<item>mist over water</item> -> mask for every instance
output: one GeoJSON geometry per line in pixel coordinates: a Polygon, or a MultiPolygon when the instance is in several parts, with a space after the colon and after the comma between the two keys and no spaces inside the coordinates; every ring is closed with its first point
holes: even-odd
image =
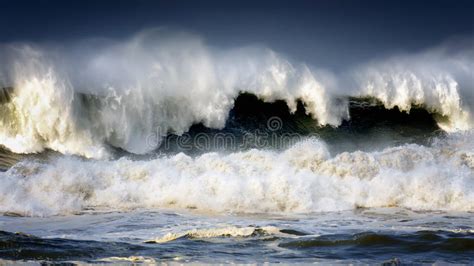
{"type": "Polygon", "coordinates": [[[253,45],[225,48],[216,46],[197,35],[167,28],[145,30],[126,39],[84,39],[65,44],[11,43],[0,45],[0,170],[0,222],[7,232],[19,228],[43,238],[0,231],[0,244],[10,248],[0,251],[0,259],[40,259],[46,254],[56,261],[95,259],[91,262],[143,261],[165,254],[167,259],[180,260],[179,251],[195,261],[208,261],[211,254],[221,254],[218,261],[227,261],[236,244],[248,243],[252,250],[241,261],[246,262],[258,253],[271,253],[263,262],[296,257],[305,263],[317,253],[319,259],[362,259],[359,254],[371,254],[368,263],[385,259],[384,250],[407,249],[410,262],[421,262],[431,250],[421,248],[431,244],[433,261],[469,262],[469,254],[446,260],[455,251],[450,245],[454,243],[468,254],[472,253],[472,213],[474,209],[474,51],[472,45],[446,43],[423,51],[380,57],[335,71],[300,62],[262,45],[253,45]],[[59,248],[55,251],[29,252],[46,243],[59,248]],[[197,255],[188,250],[202,250],[201,244],[210,250],[208,255],[197,255]],[[92,247],[111,246],[100,256],[92,247]],[[342,249],[331,256],[322,247],[342,249]],[[69,246],[76,247],[79,253],[69,250],[69,246]],[[25,251],[16,251],[15,246],[23,247],[25,251]]]}
{"type": "Polygon", "coordinates": [[[150,135],[162,138],[169,134],[184,134],[194,124],[202,123],[205,127],[220,129],[224,127],[235,100],[240,93],[251,93],[266,102],[285,101],[290,112],[296,112],[298,100],[302,102],[305,112],[313,118],[316,125],[337,127],[345,120],[350,120],[348,97],[367,97],[377,99],[387,108],[395,107],[408,112],[413,107],[421,107],[434,114],[440,127],[447,131],[470,130],[473,124],[472,109],[473,90],[472,69],[473,56],[472,47],[453,52],[443,47],[417,54],[398,56],[365,64],[355,69],[349,69],[341,73],[334,73],[289,60],[268,48],[251,46],[225,50],[210,46],[198,36],[162,29],[155,29],[142,32],[126,40],[119,41],[103,40],[78,41],[74,46],[58,48],[27,44],[11,44],[3,47],[1,85],[15,88],[10,103],[2,105],[1,136],[0,144],[17,153],[32,153],[50,149],[69,154],[75,154],[91,158],[105,158],[109,155],[108,145],[138,154],[148,153],[158,148],[161,142],[146,143],[150,135]]]}

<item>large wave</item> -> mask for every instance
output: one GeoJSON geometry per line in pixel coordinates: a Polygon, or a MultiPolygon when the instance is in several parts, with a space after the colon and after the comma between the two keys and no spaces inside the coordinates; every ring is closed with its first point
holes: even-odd
{"type": "Polygon", "coordinates": [[[1,50],[0,85],[11,88],[0,106],[0,144],[17,153],[34,153],[50,149],[66,154],[75,154],[91,158],[107,158],[110,146],[139,154],[147,153],[158,148],[163,137],[170,134],[182,134],[195,124],[201,123],[208,128],[223,128],[238,95],[243,92],[248,92],[267,102],[282,100],[286,102],[290,112],[295,112],[299,101],[303,103],[306,113],[312,116],[316,124],[336,126],[349,117],[348,97],[373,97],[389,108],[396,106],[408,112],[412,106],[420,106],[437,115],[439,125],[448,131],[467,130],[473,127],[472,104],[473,100],[472,49],[455,52],[439,49],[415,55],[409,55],[371,63],[344,74],[339,78],[327,71],[316,69],[301,63],[295,63],[265,47],[245,47],[227,50],[211,47],[196,35],[172,33],[163,29],[144,32],[128,40],[118,42],[99,40],[84,41],[64,48],[44,45],[18,44],[3,45],[1,50]],[[151,135],[157,141],[149,142],[151,135]]]}

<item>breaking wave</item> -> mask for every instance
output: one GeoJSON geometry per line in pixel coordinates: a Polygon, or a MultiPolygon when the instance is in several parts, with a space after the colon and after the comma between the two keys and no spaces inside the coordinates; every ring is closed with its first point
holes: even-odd
{"type": "Polygon", "coordinates": [[[131,153],[142,154],[151,152],[160,147],[162,139],[171,134],[179,135],[185,133],[195,124],[201,124],[208,128],[221,129],[225,126],[237,97],[242,93],[251,93],[266,102],[284,101],[291,113],[297,112],[299,102],[317,126],[338,126],[350,118],[349,97],[377,99],[385,108],[397,108],[408,112],[414,107],[423,108],[433,114],[439,126],[449,132],[469,130],[473,127],[472,105],[474,101],[473,84],[473,52],[471,48],[454,52],[447,49],[435,49],[420,54],[400,56],[367,64],[338,75],[300,63],[295,63],[268,48],[251,46],[226,50],[211,47],[198,37],[190,34],[173,33],[160,29],[143,32],[128,40],[119,42],[98,40],[85,41],[66,48],[25,44],[5,44],[0,48],[0,85],[5,88],[0,92],[0,144],[16,153],[37,153],[49,149],[62,153],[101,159],[110,157],[111,149],[118,148],[131,153]],[[150,136],[156,136],[156,141],[148,142],[150,136]]]}

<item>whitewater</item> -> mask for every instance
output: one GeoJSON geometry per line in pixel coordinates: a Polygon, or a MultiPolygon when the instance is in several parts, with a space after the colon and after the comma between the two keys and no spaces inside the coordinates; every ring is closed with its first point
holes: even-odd
{"type": "Polygon", "coordinates": [[[347,263],[400,262],[442,262],[469,263],[472,259],[474,196],[474,51],[471,45],[445,43],[423,51],[380,57],[335,71],[296,61],[263,45],[227,48],[213,46],[197,35],[159,28],[145,31],[123,40],[89,39],[61,45],[50,43],[0,43],[0,205],[0,259],[0,263],[37,260],[80,263],[157,263],[170,261],[216,263],[243,262],[340,262],[347,263]]]}
{"type": "Polygon", "coordinates": [[[440,47],[417,54],[396,56],[382,60],[370,62],[338,74],[301,63],[294,63],[268,48],[253,46],[225,50],[211,47],[196,35],[171,33],[163,30],[144,31],[133,38],[121,42],[93,40],[66,47],[46,47],[30,44],[8,44],[1,47],[0,87],[13,88],[9,102],[0,106],[2,116],[0,120],[0,144],[16,153],[37,153],[49,149],[62,153],[98,159],[110,157],[110,146],[137,154],[151,153],[160,146],[162,138],[170,134],[184,134],[194,124],[220,129],[224,127],[235,100],[242,93],[252,93],[265,102],[285,101],[290,112],[296,112],[298,102],[302,102],[306,113],[312,116],[316,125],[337,127],[345,120],[350,120],[348,97],[375,98],[388,109],[396,107],[408,113],[413,107],[421,107],[434,114],[439,126],[449,132],[472,130],[474,123],[472,111],[474,99],[472,70],[474,54],[471,46],[463,50],[440,47]],[[154,142],[149,141],[150,136],[156,136],[154,142]]]}
{"type": "Polygon", "coordinates": [[[0,212],[10,212],[28,216],[79,214],[84,210],[95,208],[102,210],[129,210],[139,208],[171,208],[209,213],[306,213],[347,210],[375,207],[403,207],[415,210],[474,211],[474,144],[471,140],[473,135],[456,135],[456,137],[430,147],[409,144],[374,152],[345,152],[331,157],[323,142],[313,139],[305,140],[282,152],[263,150],[251,150],[223,156],[217,153],[207,153],[194,158],[182,153],[152,160],[136,161],[125,158],[111,161],[88,161],[75,157],[61,157],[48,162],[26,161],[20,162],[3,174],[0,201],[0,212]]]}

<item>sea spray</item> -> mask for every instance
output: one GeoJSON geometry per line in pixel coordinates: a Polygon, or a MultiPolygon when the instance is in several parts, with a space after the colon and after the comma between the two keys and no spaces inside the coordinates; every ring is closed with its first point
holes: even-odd
{"type": "Polygon", "coordinates": [[[302,103],[306,113],[312,116],[317,126],[337,126],[349,118],[349,97],[370,97],[378,100],[387,108],[397,107],[407,112],[414,106],[424,108],[435,115],[439,125],[447,131],[469,130],[473,127],[472,102],[472,70],[473,55],[471,47],[458,52],[453,56],[450,51],[438,50],[417,54],[394,57],[380,62],[370,63],[337,75],[326,70],[316,69],[303,63],[296,63],[265,47],[251,46],[225,50],[210,46],[198,36],[158,29],[143,32],[127,40],[117,41],[83,41],[66,49],[28,44],[3,45],[0,54],[3,64],[0,70],[0,84],[5,87],[14,87],[9,102],[1,104],[0,133],[0,144],[17,153],[34,153],[50,149],[66,154],[102,159],[110,156],[112,147],[138,154],[150,153],[160,147],[162,138],[170,134],[182,135],[193,125],[201,124],[209,128],[223,128],[236,99],[241,92],[251,93],[267,102],[285,100],[290,112],[296,112],[298,102],[302,103]],[[156,141],[148,142],[151,135],[156,141]]]}

